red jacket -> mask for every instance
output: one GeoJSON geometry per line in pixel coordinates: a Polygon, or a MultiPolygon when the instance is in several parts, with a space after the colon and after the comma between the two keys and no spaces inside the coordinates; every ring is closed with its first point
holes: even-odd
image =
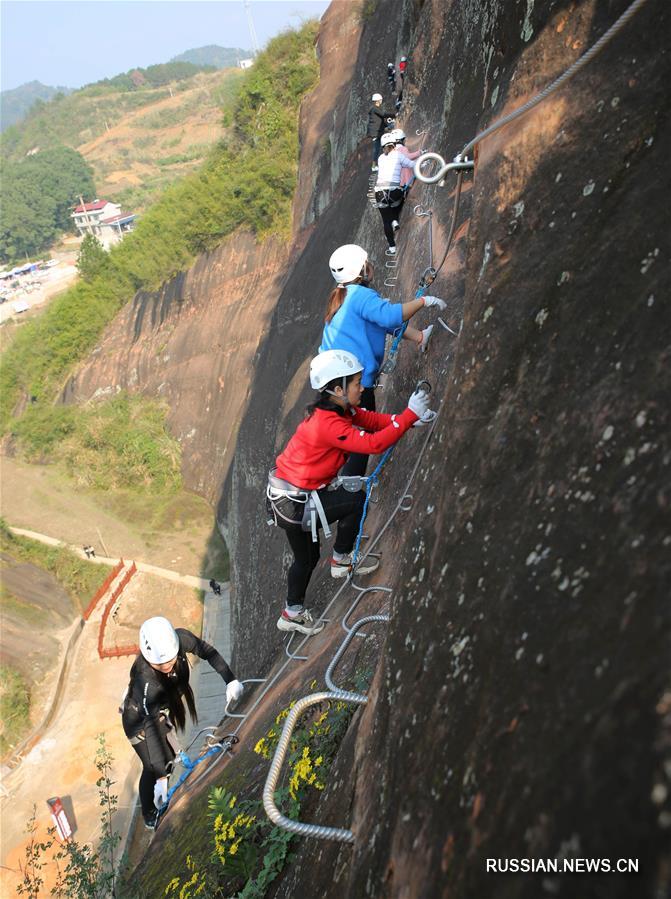
{"type": "Polygon", "coordinates": [[[311,417],[301,422],[286,448],[276,459],[277,476],[302,489],[311,490],[324,487],[334,479],[350,453],[379,454],[397,442],[400,438],[419,418],[408,407],[400,414],[391,415],[351,408],[343,416],[335,411],[317,408],[311,417]]]}

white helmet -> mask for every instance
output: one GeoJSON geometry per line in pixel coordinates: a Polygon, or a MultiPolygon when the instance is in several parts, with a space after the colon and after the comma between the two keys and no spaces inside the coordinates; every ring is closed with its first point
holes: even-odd
{"type": "Polygon", "coordinates": [[[390,144],[396,144],[396,138],[394,135],[394,131],[390,132],[382,135],[381,140],[381,147],[385,148],[384,147],[390,144]]]}
{"type": "Polygon", "coordinates": [[[141,625],[139,638],[141,654],[151,664],[163,664],[173,659],[178,655],[179,647],[179,638],[174,628],[168,619],[158,616],[147,620],[141,625]]]}
{"type": "Polygon", "coordinates": [[[321,391],[331,382],[338,378],[343,378],[343,392],[346,388],[346,378],[364,370],[357,357],[347,351],[334,349],[324,351],[312,359],[310,366],[310,382],[313,389],[321,391]]]}
{"type": "Polygon", "coordinates": [[[339,284],[343,284],[352,281],[361,275],[364,266],[368,260],[368,254],[362,247],[352,244],[348,244],[340,247],[333,252],[329,260],[329,267],[334,280],[339,284]]]}
{"type": "Polygon", "coordinates": [[[376,92],[377,93],[373,93],[372,98],[371,98],[373,102],[378,102],[378,101],[382,102],[383,98],[381,94],[376,92]]]}
{"type": "Polygon", "coordinates": [[[406,139],[406,135],[404,131],[399,128],[395,128],[390,133],[394,138],[397,143],[406,139]]]}
{"type": "Polygon", "coordinates": [[[402,62],[407,61],[407,57],[406,56],[402,56],[401,59],[402,62]]]}

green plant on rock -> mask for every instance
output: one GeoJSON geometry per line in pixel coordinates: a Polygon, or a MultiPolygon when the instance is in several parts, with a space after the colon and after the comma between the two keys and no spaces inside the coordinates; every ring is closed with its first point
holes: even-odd
{"type": "Polygon", "coordinates": [[[106,745],[104,734],[99,734],[95,762],[99,775],[97,782],[101,811],[101,836],[97,850],[89,844],[82,844],[72,839],[62,843],[57,843],[55,828],[49,828],[47,839],[41,842],[36,839],[37,826],[35,809],[27,827],[30,837],[21,866],[22,881],[17,887],[17,894],[36,899],[41,895],[44,882],[42,871],[50,860],[56,868],[56,882],[49,895],[65,899],[108,899],[116,894],[115,849],[120,837],[113,829],[112,817],[117,807],[117,797],[112,792],[111,767],[113,760],[106,745]]]}

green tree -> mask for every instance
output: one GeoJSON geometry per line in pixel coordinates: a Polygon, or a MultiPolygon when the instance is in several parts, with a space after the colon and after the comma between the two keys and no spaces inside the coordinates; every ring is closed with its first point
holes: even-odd
{"type": "Polygon", "coordinates": [[[9,262],[38,253],[50,246],[59,232],[72,229],[71,209],[80,195],[94,196],[95,192],[92,170],[77,151],[62,146],[54,149],[40,152],[17,163],[4,162],[3,179],[0,183],[0,202],[3,212],[0,228],[0,261],[9,262]]]}
{"type": "Polygon", "coordinates": [[[109,265],[109,259],[108,255],[96,237],[91,234],[86,234],[83,239],[79,252],[77,260],[77,266],[80,276],[87,282],[93,281],[95,278],[104,273],[109,265]]]}

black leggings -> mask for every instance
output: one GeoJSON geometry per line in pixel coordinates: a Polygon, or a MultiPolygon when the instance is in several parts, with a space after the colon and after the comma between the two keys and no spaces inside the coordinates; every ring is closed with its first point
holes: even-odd
{"type": "Polygon", "coordinates": [[[141,760],[143,767],[139,782],[138,788],[143,816],[146,816],[155,810],[154,799],[154,787],[158,778],[152,766],[148,749],[145,741],[131,744],[141,760]]]}
{"type": "MultiPolygon", "coordinates": [[[[309,582],[313,571],[320,557],[319,530],[317,542],[313,542],[311,532],[303,531],[300,522],[304,509],[304,505],[283,497],[275,503],[279,511],[288,518],[294,518],[294,523],[288,522],[278,515],[277,520],[278,526],[284,529],[295,559],[288,572],[288,590],[286,603],[288,607],[302,607],[309,582]]],[[[333,551],[344,554],[352,551],[363,511],[365,496],[364,491],[350,492],[341,487],[333,491],[324,488],[318,492],[328,523],[339,522],[333,551]]],[[[318,518],[318,528],[322,527],[318,518]]]]}
{"type": "Polygon", "coordinates": [[[395,247],[395,238],[392,223],[395,219],[399,222],[405,199],[405,194],[403,190],[399,188],[395,188],[388,191],[376,191],[376,202],[384,202],[385,195],[388,195],[388,201],[396,205],[390,205],[378,206],[379,211],[382,219],[385,236],[390,247],[395,247]]]}
{"type": "MultiPolygon", "coordinates": [[[[345,464],[340,471],[341,475],[355,476],[365,476],[369,455],[358,454],[352,453],[345,464]]],[[[362,394],[360,403],[361,407],[369,411],[376,411],[374,387],[365,387],[362,394]]]]}

